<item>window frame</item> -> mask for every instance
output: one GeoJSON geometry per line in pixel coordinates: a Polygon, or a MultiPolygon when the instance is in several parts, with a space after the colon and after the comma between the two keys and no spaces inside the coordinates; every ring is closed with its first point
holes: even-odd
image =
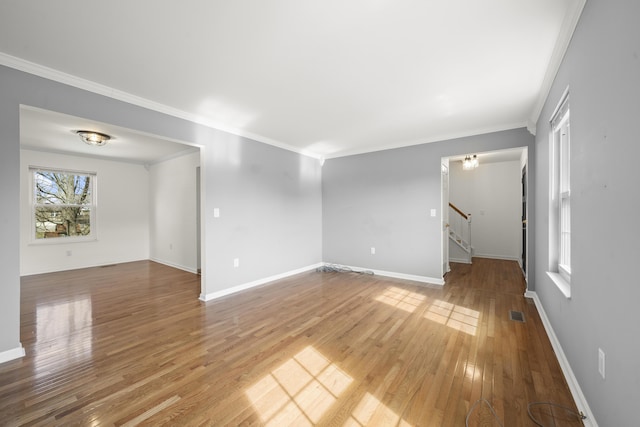
{"type": "Polygon", "coordinates": [[[558,194],[558,255],[558,272],[567,282],[571,283],[571,222],[570,218],[571,212],[570,177],[570,126],[569,117],[571,113],[567,110],[562,123],[556,133],[559,138],[559,171],[558,194]]]}
{"type": "Polygon", "coordinates": [[[45,245],[97,241],[97,174],[96,172],[38,166],[29,166],[28,170],[30,182],[30,208],[31,216],[30,220],[29,243],[37,245],[45,245]],[[36,177],[38,172],[42,172],[64,174],[78,176],[86,176],[90,178],[89,183],[90,187],[91,199],[90,203],[86,204],[49,204],[37,203],[36,177]],[[38,238],[36,234],[37,227],[36,212],[37,208],[45,206],[81,206],[89,209],[89,234],[85,235],[59,236],[58,237],[38,238]]]}
{"type": "Polygon", "coordinates": [[[571,180],[570,170],[571,146],[569,88],[567,88],[550,119],[550,180],[549,245],[549,275],[566,297],[570,299],[571,289],[571,180]]]}

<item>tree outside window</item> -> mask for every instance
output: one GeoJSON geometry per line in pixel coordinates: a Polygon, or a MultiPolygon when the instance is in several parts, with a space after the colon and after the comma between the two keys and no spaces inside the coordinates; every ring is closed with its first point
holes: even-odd
{"type": "Polygon", "coordinates": [[[95,174],[45,170],[39,169],[32,169],[34,188],[34,213],[35,235],[36,240],[42,239],[72,237],[83,237],[94,236],[93,222],[95,207],[95,174]]]}

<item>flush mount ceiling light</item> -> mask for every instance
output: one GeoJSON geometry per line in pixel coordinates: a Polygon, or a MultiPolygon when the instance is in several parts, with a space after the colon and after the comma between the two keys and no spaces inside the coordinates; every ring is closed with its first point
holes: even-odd
{"type": "Polygon", "coordinates": [[[471,170],[477,168],[479,164],[478,160],[477,155],[473,154],[475,155],[471,156],[467,155],[463,161],[463,170],[471,170]]]}
{"type": "Polygon", "coordinates": [[[104,146],[112,137],[103,133],[93,131],[81,130],[75,131],[85,143],[89,145],[98,146],[104,146]]]}

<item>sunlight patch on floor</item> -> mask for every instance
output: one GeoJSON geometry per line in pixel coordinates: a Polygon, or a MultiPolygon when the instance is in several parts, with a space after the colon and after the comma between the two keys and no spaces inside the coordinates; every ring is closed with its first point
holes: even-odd
{"type": "Polygon", "coordinates": [[[314,425],[335,402],[340,395],[351,383],[353,379],[311,346],[308,346],[262,379],[246,390],[246,394],[266,426],[283,426],[287,425],[306,426],[314,425]]]}
{"type": "Polygon", "coordinates": [[[351,416],[344,425],[346,427],[361,427],[371,425],[378,425],[406,427],[411,427],[411,425],[402,419],[392,410],[381,402],[370,393],[366,393],[352,413],[351,416]]]}
{"type": "Polygon", "coordinates": [[[424,317],[428,319],[468,334],[475,335],[478,327],[480,312],[440,300],[436,300],[429,308],[424,317]]]}
{"type": "MultiPolygon", "coordinates": [[[[92,355],[92,327],[93,322],[91,297],[86,296],[67,302],[58,302],[36,306],[36,338],[38,342],[52,342],[50,348],[60,349],[61,356],[69,360],[82,360],[92,355]]],[[[40,367],[41,359],[47,357],[38,352],[34,361],[37,370],[50,368],[46,366],[40,367]]]]}
{"type": "Polygon", "coordinates": [[[426,299],[426,296],[397,287],[389,287],[381,294],[376,299],[376,300],[411,313],[426,299]]]}

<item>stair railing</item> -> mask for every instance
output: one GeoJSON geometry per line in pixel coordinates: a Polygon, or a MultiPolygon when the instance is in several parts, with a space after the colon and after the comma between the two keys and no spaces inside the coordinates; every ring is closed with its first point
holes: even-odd
{"type": "Polygon", "coordinates": [[[449,203],[450,212],[449,213],[449,219],[450,225],[449,230],[451,237],[467,252],[469,259],[470,264],[472,257],[471,234],[471,225],[472,219],[471,214],[466,214],[460,209],[452,203],[449,203]]]}

